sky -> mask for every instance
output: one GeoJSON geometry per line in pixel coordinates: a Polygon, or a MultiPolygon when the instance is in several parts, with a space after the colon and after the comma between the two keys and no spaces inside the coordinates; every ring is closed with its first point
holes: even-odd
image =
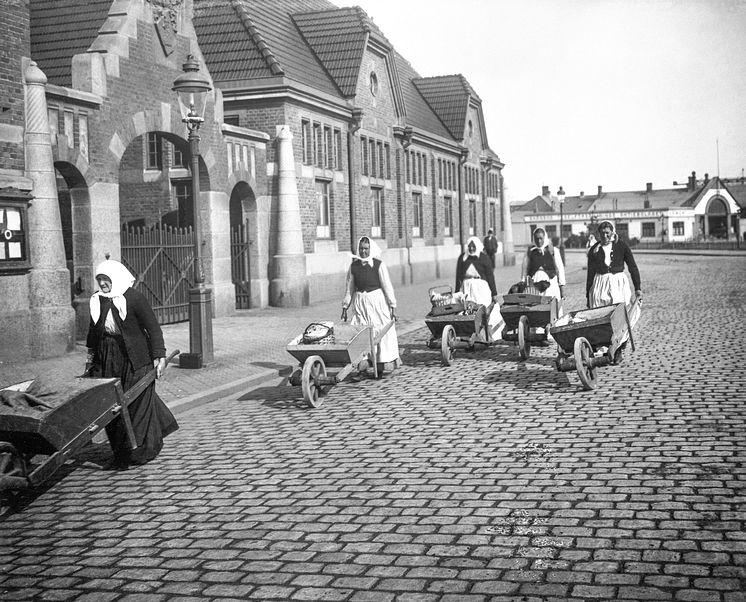
{"type": "Polygon", "coordinates": [[[546,185],[553,194],[562,186],[567,195],[595,194],[599,185],[606,191],[642,190],[651,181],[654,189],[671,188],[674,181],[685,182],[693,170],[701,176],[740,177],[746,168],[746,0],[333,0],[337,6],[357,5],[364,9],[394,46],[422,77],[460,73],[465,76],[481,99],[489,146],[502,159],[507,199],[511,202],[530,200],[546,185]]]}

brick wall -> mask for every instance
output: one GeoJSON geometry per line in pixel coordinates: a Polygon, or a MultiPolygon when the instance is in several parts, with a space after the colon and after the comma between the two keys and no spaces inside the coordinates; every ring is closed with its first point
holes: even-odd
{"type": "Polygon", "coordinates": [[[21,131],[14,128],[25,128],[25,119],[22,57],[28,57],[30,53],[29,26],[29,0],[4,0],[0,9],[0,29],[3,41],[0,45],[0,163],[3,169],[23,171],[25,167],[25,157],[21,131]],[[22,142],[13,141],[20,133],[22,142]]]}

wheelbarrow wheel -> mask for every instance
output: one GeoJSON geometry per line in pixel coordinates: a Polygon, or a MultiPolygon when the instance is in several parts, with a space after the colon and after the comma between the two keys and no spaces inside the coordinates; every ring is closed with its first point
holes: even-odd
{"type": "Polygon", "coordinates": [[[522,361],[528,358],[530,354],[530,344],[528,335],[530,330],[528,318],[526,315],[521,315],[518,326],[518,338],[519,356],[522,361]]]}
{"type": "Polygon", "coordinates": [[[453,363],[456,336],[454,327],[450,323],[443,328],[441,339],[441,348],[442,364],[445,366],[449,366],[453,363]]]}
{"type": "Polygon", "coordinates": [[[16,501],[17,491],[28,487],[26,462],[14,445],[8,442],[0,442],[0,517],[12,509],[16,501]]]}
{"type": "Polygon", "coordinates": [[[318,408],[323,404],[323,396],[324,394],[322,386],[318,383],[318,377],[326,377],[326,368],[322,358],[319,356],[315,355],[308,357],[305,361],[302,372],[301,386],[304,399],[311,407],[318,408]]]}
{"type": "Polygon", "coordinates": [[[578,337],[574,343],[574,357],[576,370],[585,390],[592,390],[595,388],[597,379],[596,372],[596,368],[592,367],[593,350],[587,339],[583,337],[578,337]]]}

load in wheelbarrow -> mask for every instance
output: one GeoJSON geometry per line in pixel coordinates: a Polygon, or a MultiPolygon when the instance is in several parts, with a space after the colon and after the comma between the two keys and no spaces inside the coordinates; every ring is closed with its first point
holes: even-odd
{"type": "MultiPolygon", "coordinates": [[[[89,378],[71,377],[69,381],[58,383],[52,388],[47,385],[40,385],[40,379],[26,381],[0,390],[0,505],[4,509],[12,504],[14,495],[19,491],[40,485],[78,451],[92,441],[96,434],[120,415],[123,419],[129,445],[133,449],[138,447],[127,407],[157,378],[155,368],[124,393],[119,378],[89,378]]],[[[167,360],[172,359],[179,351],[174,351],[167,360]]]]}
{"type": "Polygon", "coordinates": [[[489,319],[493,304],[488,307],[465,300],[458,296],[453,294],[449,286],[442,285],[429,289],[432,308],[425,318],[425,322],[432,335],[427,343],[428,348],[433,349],[440,348],[442,365],[448,366],[452,364],[456,350],[461,349],[474,350],[477,345],[485,347],[493,344],[489,319]]]}
{"type": "MultiPolygon", "coordinates": [[[[556,368],[560,371],[576,370],[584,389],[591,390],[595,388],[597,383],[597,368],[618,364],[622,361],[622,352],[628,340],[634,352],[635,347],[632,335],[632,327],[637,317],[631,317],[625,302],[611,305],[571,312],[556,321],[550,333],[558,345],[558,355],[555,361],[556,368]]],[[[632,312],[639,313],[639,305],[633,303],[632,312]]]]}
{"type": "Polygon", "coordinates": [[[500,309],[505,325],[502,336],[504,340],[517,343],[520,360],[526,360],[530,354],[531,343],[542,343],[547,341],[550,328],[558,316],[558,301],[554,297],[542,295],[538,292],[512,293],[505,294],[500,309]]]}
{"type": "Polygon", "coordinates": [[[395,320],[391,320],[386,325],[379,329],[370,326],[352,325],[335,326],[333,342],[302,343],[303,335],[296,337],[285,348],[300,364],[289,377],[289,384],[301,387],[304,399],[311,407],[318,408],[323,404],[323,398],[330,387],[339,383],[352,374],[363,373],[372,368],[374,376],[378,379],[379,375],[376,359],[378,344],[393,325],[395,320]]]}

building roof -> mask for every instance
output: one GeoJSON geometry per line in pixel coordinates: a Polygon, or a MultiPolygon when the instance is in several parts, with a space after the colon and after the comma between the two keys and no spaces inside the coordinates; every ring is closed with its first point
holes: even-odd
{"type": "Polygon", "coordinates": [[[72,86],[72,75],[71,71],[72,57],[77,54],[85,53],[97,36],[106,19],[113,0],[30,0],[30,47],[31,57],[46,75],[50,84],[68,87],[72,86]]]}
{"type": "Polygon", "coordinates": [[[394,51],[395,65],[402,90],[405,108],[406,122],[414,127],[433,133],[448,139],[452,138],[450,131],[432,109],[424,100],[412,81],[420,77],[409,62],[401,56],[398,52],[394,51]]]}
{"type": "Polygon", "coordinates": [[[742,178],[736,179],[725,179],[722,181],[725,187],[730,193],[741,208],[746,208],[746,179],[742,178]]]}
{"type": "Polygon", "coordinates": [[[540,213],[551,212],[553,209],[550,200],[544,196],[540,195],[524,203],[511,205],[511,212],[530,213],[540,213]]]}
{"type": "Polygon", "coordinates": [[[283,75],[287,78],[313,87],[325,93],[340,96],[339,88],[306,43],[300,31],[291,18],[293,13],[325,11],[337,8],[326,0],[277,0],[258,2],[246,0],[194,0],[194,25],[208,70],[217,84],[236,80],[247,81],[283,75]]]}
{"type": "Polygon", "coordinates": [[[440,76],[414,79],[413,83],[428,105],[444,124],[454,139],[463,140],[467,113],[471,97],[481,102],[462,74],[452,75],[440,76]]]}

